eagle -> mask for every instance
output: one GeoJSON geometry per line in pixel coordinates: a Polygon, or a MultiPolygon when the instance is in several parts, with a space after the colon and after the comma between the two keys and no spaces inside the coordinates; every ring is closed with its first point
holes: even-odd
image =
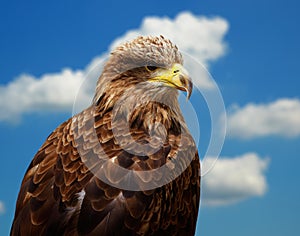
{"type": "Polygon", "coordinates": [[[11,236],[58,235],[104,235],[195,235],[200,197],[200,163],[197,148],[185,122],[178,101],[179,90],[185,91],[188,99],[192,91],[193,83],[183,64],[183,58],[177,46],[163,36],[140,36],[116,47],[108,57],[96,85],[95,94],[90,106],[63,123],[52,132],[35,155],[24,176],[17,199],[15,213],[10,234],[11,236]]]}

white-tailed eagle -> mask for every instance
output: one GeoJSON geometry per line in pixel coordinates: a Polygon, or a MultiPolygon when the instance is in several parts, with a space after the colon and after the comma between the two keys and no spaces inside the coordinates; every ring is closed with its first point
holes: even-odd
{"type": "Polygon", "coordinates": [[[132,41],[122,44],[113,51],[106,63],[97,84],[94,99],[91,106],[66,121],[52,132],[34,157],[24,177],[17,200],[15,215],[11,231],[11,236],[60,235],[175,235],[195,235],[200,195],[200,165],[197,149],[183,118],[178,101],[178,90],[186,91],[188,98],[192,91],[192,82],[183,66],[183,59],[177,47],[170,41],[161,36],[141,36],[132,41]],[[130,178],[120,170],[131,173],[130,178]]]}

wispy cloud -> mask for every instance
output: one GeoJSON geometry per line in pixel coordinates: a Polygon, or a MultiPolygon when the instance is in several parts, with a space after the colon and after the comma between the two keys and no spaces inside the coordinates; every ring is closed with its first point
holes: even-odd
{"type": "MultiPolygon", "coordinates": [[[[46,73],[39,77],[22,74],[6,85],[0,85],[0,121],[13,122],[20,120],[23,114],[27,113],[49,111],[71,111],[75,97],[82,83],[87,76],[91,77],[91,69],[92,67],[95,80],[90,81],[89,89],[81,92],[81,108],[88,105],[93,95],[96,80],[100,74],[101,68],[93,68],[106,58],[101,55],[92,60],[84,69],[74,70],[69,68],[63,69],[59,72],[55,73],[46,73]]],[[[226,45],[223,38],[228,30],[228,24],[226,20],[219,17],[208,18],[203,16],[199,16],[186,12],[182,12],[173,19],[166,17],[146,17],[141,24],[140,28],[129,31],[122,36],[113,41],[109,48],[109,50],[116,46],[116,45],[139,35],[164,35],[176,43],[181,50],[190,54],[206,66],[211,62],[222,56],[226,51],[226,45]]],[[[199,81],[199,86],[206,87],[211,86],[209,79],[204,74],[199,81]]],[[[195,69],[191,65],[191,72],[195,69]]]]}
{"type": "Polygon", "coordinates": [[[1,200],[0,202],[0,215],[5,213],[5,207],[3,202],[1,200]]]}
{"type": "MultiPolygon", "coordinates": [[[[203,177],[202,192],[202,202],[204,206],[216,206],[233,204],[255,196],[263,196],[267,190],[267,183],[265,173],[269,163],[269,158],[261,158],[257,153],[247,153],[233,158],[225,157],[220,157],[217,161],[213,169],[208,174],[203,177]]],[[[215,158],[205,158],[203,165],[207,164],[212,165],[215,158]]]]}
{"type": "Polygon", "coordinates": [[[273,135],[280,136],[289,137],[293,137],[300,136],[300,100],[295,98],[294,99],[288,98],[282,98],[270,103],[264,104],[255,104],[251,103],[246,105],[243,107],[236,106],[231,109],[228,114],[228,126],[227,128],[229,137],[250,138],[260,137],[273,135]]]}

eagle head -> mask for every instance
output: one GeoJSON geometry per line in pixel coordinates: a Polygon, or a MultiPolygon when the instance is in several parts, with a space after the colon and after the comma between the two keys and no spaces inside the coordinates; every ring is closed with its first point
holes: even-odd
{"type": "Polygon", "coordinates": [[[118,96],[126,90],[128,95],[135,94],[139,91],[140,95],[145,94],[149,94],[152,96],[159,96],[162,98],[167,99],[173,95],[177,95],[177,90],[181,90],[187,92],[187,99],[191,96],[193,86],[187,71],[183,66],[183,58],[176,45],[162,36],[139,36],[139,37],[129,42],[124,43],[111,52],[111,54],[98,81],[94,100],[95,102],[108,90],[115,92],[111,96],[118,96]],[[141,90],[137,89],[138,83],[140,86],[141,90]]]}

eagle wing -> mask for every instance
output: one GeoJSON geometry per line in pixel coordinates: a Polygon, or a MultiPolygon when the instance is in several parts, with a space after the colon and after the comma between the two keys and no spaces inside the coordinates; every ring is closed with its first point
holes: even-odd
{"type": "MultiPolygon", "coordinates": [[[[15,215],[11,232],[11,236],[22,235],[161,235],[194,235],[199,204],[200,192],[200,163],[193,139],[189,134],[179,134],[174,131],[180,120],[171,121],[167,140],[159,151],[148,156],[130,154],[117,144],[112,128],[111,120],[112,110],[101,115],[101,111],[96,113],[93,108],[89,108],[62,124],[49,136],[32,161],[24,177],[18,197],[15,215]],[[150,170],[159,167],[175,156],[181,151],[192,157],[182,174],[169,183],[161,187],[150,190],[140,191],[132,191],[120,189],[107,184],[97,177],[96,171],[104,164],[99,157],[105,156],[114,159],[119,166],[132,170],[150,170]],[[88,168],[84,160],[85,156],[98,157],[93,166],[88,168]],[[184,145],[180,145],[181,139],[185,139],[184,145]],[[78,143],[83,143],[80,147],[78,143]]],[[[133,119],[131,125],[131,134],[135,140],[146,141],[149,136],[140,126],[141,121],[133,119]]],[[[114,166],[107,166],[104,172],[106,178],[113,182],[123,177],[110,170],[114,166]]],[[[155,107],[156,111],[167,112],[161,107],[155,107]]],[[[121,122],[117,122],[121,130],[125,125],[121,122]]],[[[153,180],[147,178],[146,183],[153,180]]],[[[163,178],[163,176],[156,176],[156,178],[163,178]]]]}

